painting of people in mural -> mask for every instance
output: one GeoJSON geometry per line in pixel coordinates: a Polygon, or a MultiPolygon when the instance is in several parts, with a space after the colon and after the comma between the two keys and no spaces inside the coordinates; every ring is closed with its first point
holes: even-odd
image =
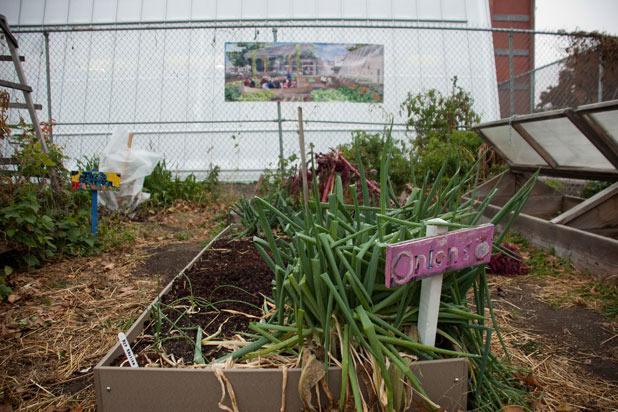
{"type": "Polygon", "coordinates": [[[301,43],[288,43],[238,42],[225,44],[225,101],[232,102],[257,101],[278,101],[353,102],[376,103],[383,102],[384,68],[384,45],[364,44],[301,43]]]}

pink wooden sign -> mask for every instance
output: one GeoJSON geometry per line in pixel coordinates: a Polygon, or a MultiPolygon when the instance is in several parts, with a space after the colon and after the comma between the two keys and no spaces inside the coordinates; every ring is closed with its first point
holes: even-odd
{"type": "Polygon", "coordinates": [[[385,286],[389,288],[442,273],[490,262],[494,230],[493,223],[473,228],[453,231],[446,234],[393,244],[386,246],[385,286]]]}

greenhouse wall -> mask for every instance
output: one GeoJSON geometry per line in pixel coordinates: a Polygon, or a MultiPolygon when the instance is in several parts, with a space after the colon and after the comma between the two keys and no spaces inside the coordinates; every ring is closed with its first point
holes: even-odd
{"type": "MultiPolygon", "coordinates": [[[[75,167],[77,161],[100,155],[115,127],[123,127],[134,134],[134,145],[163,153],[169,166],[179,174],[193,173],[202,176],[217,165],[222,171],[221,178],[228,180],[254,180],[265,168],[276,167],[280,153],[285,157],[298,152],[297,106],[303,107],[306,142],[322,152],[350,140],[353,129],[380,134],[393,120],[393,134],[398,139],[414,139],[406,129],[400,106],[409,93],[416,94],[433,88],[448,94],[455,76],[459,85],[471,93],[475,101],[475,109],[485,121],[497,119],[500,112],[488,2],[479,0],[356,1],[334,0],[191,1],[141,0],[103,1],[35,0],[23,1],[1,0],[0,5],[19,42],[19,52],[25,56],[24,68],[36,102],[44,107],[39,113],[40,120],[55,119],[53,137],[70,158],[68,167],[75,167]],[[363,43],[384,45],[384,103],[314,102],[224,102],[224,50],[225,42],[283,42],[363,43]]],[[[15,76],[11,67],[4,65],[0,67],[0,78],[10,80],[15,76]]],[[[1,147],[3,158],[10,154],[9,144],[1,147]]],[[[13,111],[11,120],[27,114],[13,111]]]]}

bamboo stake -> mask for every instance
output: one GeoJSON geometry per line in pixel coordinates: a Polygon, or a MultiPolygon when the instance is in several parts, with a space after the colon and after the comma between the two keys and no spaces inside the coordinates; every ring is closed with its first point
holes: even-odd
{"type": "Polygon", "coordinates": [[[298,107],[299,134],[299,142],[301,154],[301,166],[302,174],[303,194],[303,198],[304,206],[306,213],[308,210],[308,193],[307,172],[306,157],[305,152],[304,133],[303,126],[302,107],[298,107]]]}

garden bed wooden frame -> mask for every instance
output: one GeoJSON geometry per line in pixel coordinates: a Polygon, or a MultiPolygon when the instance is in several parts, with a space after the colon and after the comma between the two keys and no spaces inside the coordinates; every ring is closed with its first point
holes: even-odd
{"type": "MultiPolygon", "coordinates": [[[[565,195],[554,189],[541,181],[537,182],[523,210],[511,228],[535,246],[552,250],[558,257],[569,260],[577,268],[582,271],[588,271],[596,278],[612,282],[618,282],[616,271],[618,264],[618,241],[610,236],[618,236],[618,182],[589,199],[565,195]]],[[[477,205],[484,200],[498,182],[498,191],[485,211],[483,221],[489,221],[516,192],[529,177],[529,173],[508,170],[502,174],[495,177],[478,186],[475,190],[477,205]]],[[[473,193],[469,192],[464,196],[464,200],[470,198],[473,193]]],[[[505,222],[497,226],[500,231],[504,228],[505,222]]]]}
{"type": "MultiPolygon", "coordinates": [[[[94,368],[97,410],[101,412],[143,411],[154,412],[182,411],[187,412],[218,411],[222,393],[219,380],[212,369],[166,368],[134,368],[111,366],[114,359],[124,355],[118,342],[94,368]]],[[[431,399],[449,411],[466,410],[468,383],[468,361],[464,358],[440,360],[415,362],[413,368],[423,387],[431,399]]],[[[232,368],[223,370],[235,393],[239,411],[281,411],[284,373],[282,369],[250,369],[232,368]]],[[[132,343],[148,325],[154,302],[169,291],[174,280],[190,269],[214,242],[230,234],[233,227],[229,226],[221,232],[168,284],[154,301],[126,332],[127,340],[132,343]]],[[[287,369],[287,382],[285,386],[285,411],[301,411],[303,406],[298,394],[298,385],[301,369],[287,369]]],[[[329,389],[337,397],[340,392],[341,382],[341,369],[334,367],[329,369],[329,389]]],[[[224,405],[232,406],[228,395],[224,405]]],[[[325,405],[326,398],[322,392],[321,401],[325,405]]]]}

